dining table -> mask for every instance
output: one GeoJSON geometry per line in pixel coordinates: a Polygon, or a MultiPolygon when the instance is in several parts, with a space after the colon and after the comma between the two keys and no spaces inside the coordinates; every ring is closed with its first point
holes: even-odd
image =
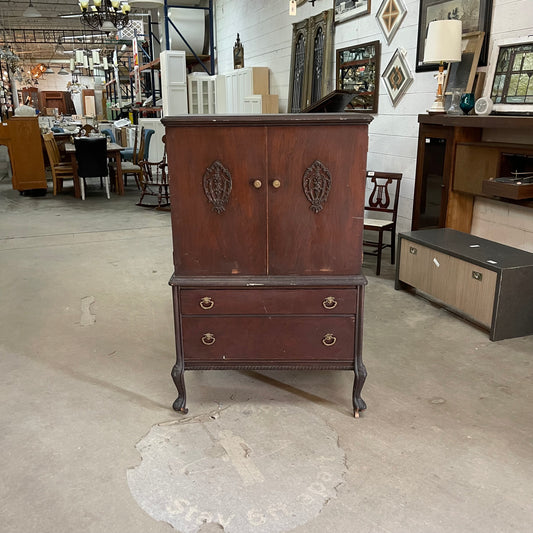
{"type": "MultiPolygon", "coordinates": [[[[122,195],[124,194],[124,186],[121,159],[121,150],[124,150],[124,147],[116,143],[110,142],[107,145],[107,152],[108,158],[113,158],[116,163],[116,190],[117,194],[122,195]]],[[[74,193],[76,198],[81,198],[81,191],[77,171],[76,149],[74,143],[64,143],[64,150],[66,154],[70,155],[70,157],[74,173],[74,193]]]]}

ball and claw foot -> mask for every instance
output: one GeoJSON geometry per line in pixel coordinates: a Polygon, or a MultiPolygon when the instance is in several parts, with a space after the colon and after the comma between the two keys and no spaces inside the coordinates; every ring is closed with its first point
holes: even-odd
{"type": "Polygon", "coordinates": [[[359,418],[362,411],[366,410],[367,407],[365,401],[360,398],[359,398],[355,400],[354,405],[354,416],[355,418],[359,418]]]}
{"type": "Polygon", "coordinates": [[[173,409],[184,414],[188,414],[188,410],[185,406],[185,399],[180,397],[179,397],[174,401],[173,405],[173,409]]]}

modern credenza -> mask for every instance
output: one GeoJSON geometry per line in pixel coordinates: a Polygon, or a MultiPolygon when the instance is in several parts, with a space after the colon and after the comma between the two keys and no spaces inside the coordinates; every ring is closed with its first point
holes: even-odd
{"type": "Polygon", "coordinates": [[[398,237],[398,256],[396,276],[396,289],[414,288],[431,297],[455,312],[489,330],[490,340],[494,341],[533,334],[533,254],[528,252],[454,230],[442,228],[400,233],[398,237]]]}

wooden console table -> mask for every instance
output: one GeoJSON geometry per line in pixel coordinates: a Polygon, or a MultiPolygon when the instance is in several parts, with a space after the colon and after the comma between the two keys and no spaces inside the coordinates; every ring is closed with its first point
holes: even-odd
{"type": "Polygon", "coordinates": [[[490,340],[494,341],[533,334],[533,254],[468,234],[449,229],[429,229],[398,234],[398,256],[395,289],[413,287],[428,295],[464,317],[489,330],[490,340]]]}
{"type": "Polygon", "coordinates": [[[504,176],[512,170],[502,155],[507,153],[533,155],[533,117],[511,116],[457,116],[441,114],[437,115],[418,115],[419,131],[415,187],[412,223],[412,230],[434,227],[445,227],[469,233],[471,228],[475,195],[484,195],[482,189],[482,181],[494,177],[504,176]],[[519,142],[487,142],[484,137],[493,130],[510,134],[519,133],[521,138],[519,142]]]}
{"type": "Polygon", "coordinates": [[[189,116],[164,118],[170,181],[172,226],[175,270],[170,282],[173,292],[176,345],[176,362],[171,373],[179,394],[173,409],[186,412],[185,369],[338,369],[355,371],[352,402],[355,417],[367,407],[360,394],[367,374],[362,359],[362,333],[365,278],[361,273],[365,183],[369,116],[342,114],[296,114],[292,115],[189,116]]]}

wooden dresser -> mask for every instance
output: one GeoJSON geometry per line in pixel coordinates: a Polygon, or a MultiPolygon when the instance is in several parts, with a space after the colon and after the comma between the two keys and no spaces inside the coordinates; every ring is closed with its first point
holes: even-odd
{"type": "Polygon", "coordinates": [[[185,369],[341,369],[354,371],[353,406],[355,416],[367,407],[360,394],[367,374],[362,359],[362,327],[365,278],[361,273],[363,217],[369,115],[307,114],[303,115],[217,115],[165,117],[171,198],[171,209],[175,271],[170,281],[173,292],[177,361],[171,373],[179,393],[173,408],[186,412],[185,369]]]}

